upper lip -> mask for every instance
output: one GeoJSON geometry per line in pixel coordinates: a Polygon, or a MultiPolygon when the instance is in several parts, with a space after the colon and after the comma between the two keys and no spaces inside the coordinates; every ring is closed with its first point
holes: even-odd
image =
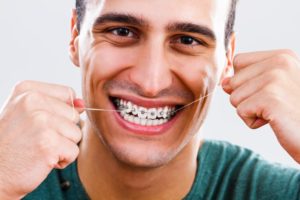
{"type": "Polygon", "coordinates": [[[186,104],[179,100],[176,100],[175,98],[171,100],[168,100],[171,98],[165,99],[162,98],[158,99],[154,99],[156,98],[151,99],[142,97],[137,97],[132,95],[122,94],[114,94],[112,95],[108,95],[114,98],[117,98],[132,102],[133,104],[147,108],[159,107],[172,106],[181,106],[185,104],[186,104]]]}

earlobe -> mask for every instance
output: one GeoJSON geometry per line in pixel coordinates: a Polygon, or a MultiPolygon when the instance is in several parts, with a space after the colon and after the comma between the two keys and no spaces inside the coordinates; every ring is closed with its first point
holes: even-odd
{"type": "Polygon", "coordinates": [[[232,33],[232,34],[228,43],[228,45],[226,55],[226,61],[222,74],[220,78],[220,82],[219,83],[221,84],[225,78],[229,77],[233,75],[233,63],[235,52],[235,48],[236,38],[235,33],[232,33]]]}
{"type": "Polygon", "coordinates": [[[79,59],[78,42],[79,33],[77,27],[77,16],[76,11],[74,8],[72,12],[71,27],[71,39],[69,45],[69,54],[70,58],[74,65],[78,67],[80,66],[79,59]]]}

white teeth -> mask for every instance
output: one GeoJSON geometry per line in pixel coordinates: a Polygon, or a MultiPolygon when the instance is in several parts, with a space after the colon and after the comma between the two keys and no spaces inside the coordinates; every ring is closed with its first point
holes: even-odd
{"type": "Polygon", "coordinates": [[[164,122],[164,120],[162,119],[159,120],[159,125],[163,124],[164,122]]]}
{"type": "Polygon", "coordinates": [[[158,110],[157,108],[157,118],[162,118],[163,116],[163,108],[159,108],[158,110]]]}
{"type": "Polygon", "coordinates": [[[140,118],[136,117],[135,116],[133,122],[136,124],[141,124],[141,122],[140,118]]]}
{"type": "Polygon", "coordinates": [[[128,119],[128,121],[133,123],[134,122],[134,118],[131,114],[128,119]]]}
{"type": "Polygon", "coordinates": [[[157,126],[159,122],[158,120],[153,120],[153,126],[157,126]]]}
{"type": "Polygon", "coordinates": [[[133,106],[131,102],[128,102],[126,105],[126,110],[125,108],[126,113],[130,113],[132,109],[133,106]]]}
{"type": "Polygon", "coordinates": [[[131,117],[129,115],[125,114],[124,119],[128,121],[129,121],[129,117],[131,117]]]}
{"type": "Polygon", "coordinates": [[[133,115],[143,119],[147,118],[148,119],[153,119],[153,120],[157,118],[159,119],[162,118],[166,119],[171,117],[171,115],[173,115],[175,111],[175,107],[169,108],[171,107],[166,106],[163,108],[152,108],[148,109],[140,106],[134,105],[133,103],[129,102],[127,102],[121,99],[120,102],[120,109],[126,113],[126,114],[130,114],[131,113],[133,115]]]}
{"type": "Polygon", "coordinates": [[[152,126],[153,124],[153,120],[149,120],[148,118],[146,125],[148,126],[152,126]]]}
{"type": "Polygon", "coordinates": [[[138,106],[129,101],[126,101],[122,99],[117,99],[116,103],[121,111],[120,114],[124,120],[125,120],[132,123],[137,124],[144,126],[155,126],[164,124],[168,122],[174,114],[175,110],[176,110],[175,107],[168,107],[168,106],[157,108],[148,108],[148,109],[144,107],[138,106]]]}
{"type": "Polygon", "coordinates": [[[147,124],[147,119],[141,119],[141,125],[144,126],[147,124]]]}
{"type": "Polygon", "coordinates": [[[140,107],[139,106],[138,113],[138,117],[144,119],[146,119],[148,114],[148,110],[146,108],[140,107]]]}
{"type": "Polygon", "coordinates": [[[120,113],[120,114],[123,118],[126,114],[125,110],[122,110],[120,113]]]}
{"type": "Polygon", "coordinates": [[[168,116],[168,112],[169,110],[168,106],[165,106],[163,110],[163,117],[165,120],[168,116]]]}
{"type": "Polygon", "coordinates": [[[157,118],[157,110],[154,108],[152,108],[148,110],[148,114],[147,118],[149,119],[153,119],[153,120],[157,118]]]}
{"type": "Polygon", "coordinates": [[[168,122],[168,120],[167,119],[163,119],[157,120],[158,119],[153,120],[149,119],[142,119],[138,117],[135,117],[131,115],[125,113],[123,117],[126,121],[136,124],[144,126],[156,126],[164,124],[168,122]]]}
{"type": "Polygon", "coordinates": [[[137,115],[138,113],[138,108],[135,104],[134,106],[133,104],[132,109],[131,111],[133,115],[137,115]]]}

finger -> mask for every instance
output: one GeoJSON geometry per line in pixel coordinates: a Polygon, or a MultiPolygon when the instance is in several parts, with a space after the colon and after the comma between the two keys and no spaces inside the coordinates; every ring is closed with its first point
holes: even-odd
{"type": "Polygon", "coordinates": [[[82,137],[82,133],[79,127],[71,121],[66,119],[66,118],[56,116],[52,118],[52,120],[51,127],[55,130],[62,136],[68,139],[74,143],[77,144],[81,141],[82,137]]]}
{"type": "Polygon", "coordinates": [[[235,73],[233,77],[230,79],[229,86],[230,86],[232,90],[234,90],[239,87],[246,82],[247,82],[252,79],[253,79],[258,76],[271,69],[275,67],[271,65],[269,59],[268,59],[261,62],[250,65],[235,73]]]}
{"type": "Polygon", "coordinates": [[[57,150],[59,156],[58,163],[53,168],[62,169],[64,168],[75,161],[79,154],[79,147],[74,143],[67,139],[62,137],[60,141],[61,141],[61,145],[59,146],[57,150]]]}
{"type": "Polygon", "coordinates": [[[238,105],[237,109],[237,113],[246,124],[249,127],[253,129],[259,128],[265,125],[271,121],[272,119],[270,108],[273,105],[268,102],[268,98],[262,93],[264,92],[259,92],[254,95],[248,98],[238,105]]]}
{"type": "Polygon", "coordinates": [[[238,54],[235,56],[233,64],[235,72],[236,72],[250,65],[252,65],[258,62],[261,62],[271,57],[277,56],[280,55],[288,55],[295,58],[299,59],[297,56],[297,54],[290,50],[284,49],[280,50],[266,51],[254,52],[244,53],[238,54]]]}
{"type": "Polygon", "coordinates": [[[228,78],[224,78],[221,85],[222,85],[222,87],[225,92],[230,95],[233,91],[232,86],[231,88],[230,83],[231,77],[226,77],[228,78]]]}
{"type": "MultiPolygon", "coordinates": [[[[43,109],[47,110],[49,112],[67,119],[72,121],[76,123],[78,123],[80,119],[80,113],[78,112],[78,108],[76,111],[75,107],[73,107],[55,98],[47,96],[42,97],[45,99],[44,107],[43,109]]],[[[79,110],[79,111],[83,112],[80,110],[79,110]]]]}
{"type": "Polygon", "coordinates": [[[42,82],[32,81],[22,81],[15,85],[13,96],[17,96],[21,94],[29,91],[38,92],[44,94],[48,96],[52,96],[52,97],[68,103],[71,103],[71,99],[75,99],[76,98],[75,91],[71,88],[67,86],[62,86],[62,85],[46,83],[42,82]]]}
{"type": "Polygon", "coordinates": [[[231,104],[235,107],[236,107],[242,102],[259,91],[267,85],[271,83],[272,83],[273,80],[271,76],[270,77],[267,73],[263,73],[257,77],[252,78],[254,79],[248,80],[241,85],[239,87],[232,91],[230,98],[231,104]]]}
{"type": "Polygon", "coordinates": [[[81,113],[83,112],[85,108],[85,104],[83,100],[81,99],[74,99],[73,104],[73,105],[78,112],[81,113]]]}
{"type": "MultiPolygon", "coordinates": [[[[248,81],[262,74],[267,72],[271,72],[270,75],[274,75],[275,76],[274,80],[278,79],[279,78],[278,74],[281,74],[289,69],[289,66],[293,66],[294,62],[294,59],[290,59],[290,56],[286,56],[282,57],[274,56],[276,57],[271,57],[261,62],[255,63],[257,64],[250,65],[237,72],[236,73],[230,80],[226,82],[226,85],[223,85],[223,88],[226,88],[227,91],[232,91],[238,88],[243,84],[248,81]]],[[[267,75],[266,78],[268,77],[267,75]]]]}
{"type": "MultiPolygon", "coordinates": [[[[27,115],[31,113],[33,113],[37,111],[46,111],[54,115],[57,115],[68,119],[76,123],[80,120],[79,112],[71,106],[66,103],[59,100],[55,98],[48,96],[45,95],[41,93],[29,91],[19,96],[11,102],[11,106],[17,107],[14,110],[18,111],[18,115],[27,115]]],[[[82,112],[82,110],[79,111],[82,112]]]]}

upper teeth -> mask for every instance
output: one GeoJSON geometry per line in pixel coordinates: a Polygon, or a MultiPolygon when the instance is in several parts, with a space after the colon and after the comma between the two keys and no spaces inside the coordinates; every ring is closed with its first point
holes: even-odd
{"type": "Polygon", "coordinates": [[[120,99],[118,102],[119,109],[121,110],[123,114],[127,114],[131,113],[132,115],[137,116],[141,119],[151,119],[153,120],[158,118],[169,119],[174,113],[175,115],[175,107],[171,107],[167,106],[158,108],[147,108],[140,106],[138,106],[129,101],[127,101],[120,99]]]}

